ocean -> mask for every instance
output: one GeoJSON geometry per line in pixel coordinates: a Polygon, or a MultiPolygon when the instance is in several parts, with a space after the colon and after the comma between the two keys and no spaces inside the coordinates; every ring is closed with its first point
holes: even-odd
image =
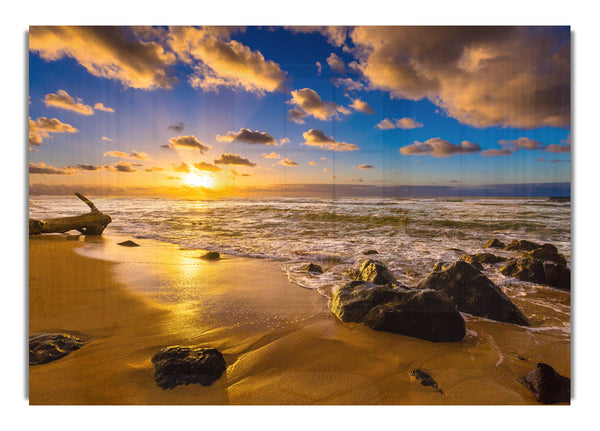
{"type": "MultiPolygon", "coordinates": [[[[554,244],[571,265],[571,202],[555,202],[545,198],[336,198],[230,198],[203,200],[122,197],[108,198],[91,196],[95,205],[113,219],[105,232],[136,238],[152,239],[176,245],[184,250],[213,250],[223,254],[276,260],[293,284],[329,298],[336,287],[347,280],[346,272],[368,256],[385,263],[402,285],[414,286],[430,273],[436,262],[454,262],[464,254],[490,252],[483,245],[493,237],[507,243],[515,239],[554,244]],[[317,275],[301,270],[308,262],[322,266],[323,274],[317,275]],[[377,250],[377,255],[364,255],[367,250],[377,250]]],[[[502,276],[498,265],[485,265],[484,273],[504,290],[516,304],[527,311],[537,330],[546,329],[559,332],[561,338],[570,337],[570,293],[502,276]]],[[[86,213],[87,209],[75,196],[30,196],[29,201],[29,217],[41,219],[86,213]]],[[[492,249],[493,254],[509,257],[515,256],[515,252],[492,249]]]]}

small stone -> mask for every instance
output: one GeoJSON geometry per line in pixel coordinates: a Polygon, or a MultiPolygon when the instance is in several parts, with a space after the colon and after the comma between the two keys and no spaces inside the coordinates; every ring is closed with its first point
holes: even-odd
{"type": "Polygon", "coordinates": [[[304,271],[309,272],[322,274],[323,272],[322,268],[318,265],[316,264],[310,263],[300,268],[304,271]]]}
{"type": "Polygon", "coordinates": [[[438,392],[443,394],[443,391],[439,387],[436,381],[427,373],[419,369],[411,369],[409,372],[409,376],[413,379],[420,382],[423,386],[430,387],[434,388],[438,392]]]}
{"type": "Polygon", "coordinates": [[[205,254],[199,257],[206,260],[216,260],[220,259],[220,255],[218,252],[212,251],[210,251],[205,254]]]}
{"type": "Polygon", "coordinates": [[[484,246],[486,248],[504,248],[505,246],[505,244],[497,239],[494,238],[486,243],[484,246]]]}
{"type": "Polygon", "coordinates": [[[370,249],[371,250],[366,250],[361,253],[364,255],[372,255],[379,254],[376,250],[370,249]]]}
{"type": "Polygon", "coordinates": [[[140,245],[130,240],[129,240],[118,243],[118,245],[119,245],[127,247],[137,247],[140,245]]]}

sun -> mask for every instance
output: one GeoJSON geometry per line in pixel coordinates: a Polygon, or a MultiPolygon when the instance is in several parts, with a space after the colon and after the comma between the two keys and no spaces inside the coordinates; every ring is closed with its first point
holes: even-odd
{"type": "Polygon", "coordinates": [[[212,188],[214,181],[213,177],[208,174],[202,173],[194,173],[192,172],[187,174],[183,178],[183,182],[188,185],[195,186],[199,186],[207,188],[212,188]]]}

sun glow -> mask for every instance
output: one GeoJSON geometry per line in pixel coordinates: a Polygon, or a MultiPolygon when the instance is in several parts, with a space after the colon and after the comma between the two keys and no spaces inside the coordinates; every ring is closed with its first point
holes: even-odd
{"type": "Polygon", "coordinates": [[[207,188],[212,188],[214,184],[214,180],[212,176],[208,174],[202,173],[194,173],[193,172],[186,174],[183,178],[183,182],[188,185],[195,186],[199,186],[207,188]]]}

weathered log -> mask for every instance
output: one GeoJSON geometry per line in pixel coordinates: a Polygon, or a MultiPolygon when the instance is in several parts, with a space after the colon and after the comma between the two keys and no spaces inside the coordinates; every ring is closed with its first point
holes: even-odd
{"type": "Polygon", "coordinates": [[[99,211],[91,201],[79,193],[74,194],[91,208],[91,212],[86,214],[76,216],[64,217],[41,220],[29,219],[29,234],[33,235],[45,233],[64,233],[71,230],[76,230],[83,234],[90,235],[101,235],[105,228],[112,220],[110,216],[99,211]]]}

